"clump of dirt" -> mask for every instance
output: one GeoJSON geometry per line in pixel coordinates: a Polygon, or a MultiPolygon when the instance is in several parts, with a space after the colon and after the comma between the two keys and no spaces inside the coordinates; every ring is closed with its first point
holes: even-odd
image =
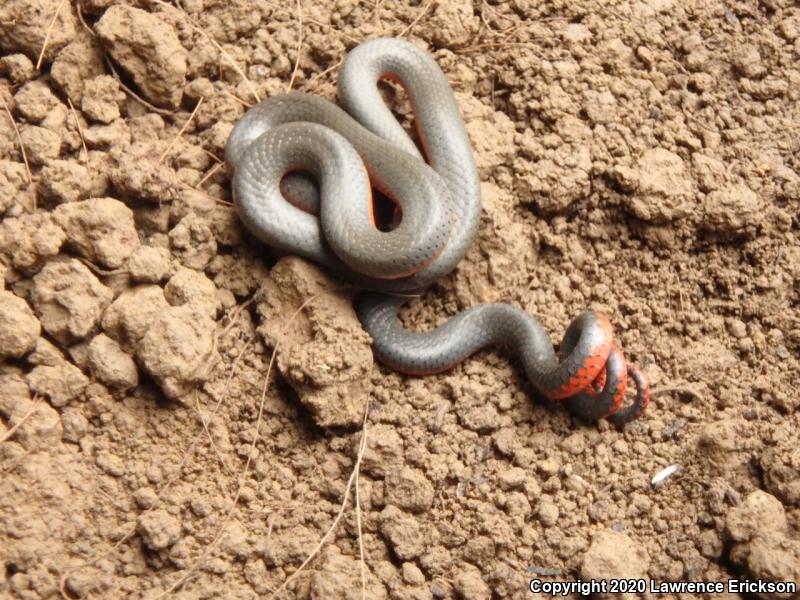
{"type": "MultiPolygon", "coordinates": [[[[800,579],[800,460],[798,456],[800,345],[800,166],[796,132],[800,94],[800,9],[788,0],[728,3],[626,2],[621,3],[435,0],[417,5],[346,0],[332,4],[186,0],[178,7],[160,2],[9,0],[0,6],[0,594],[14,598],[220,597],[355,598],[372,598],[527,598],[529,579],[644,577],[656,580],[800,579]],[[517,363],[500,349],[482,352],[449,372],[425,378],[404,377],[375,364],[342,282],[296,258],[278,256],[245,232],[235,215],[223,155],[227,134],[251,103],[293,88],[335,100],[336,69],[348,48],[378,35],[402,35],[432,52],[451,83],[475,148],[484,208],[477,240],[458,269],[401,311],[407,327],[427,328],[478,302],[506,301],[534,313],[556,340],[574,315],[589,306],[610,315],[627,358],[640,365],[654,384],[653,403],[643,418],[618,431],[607,423],[584,425],[536,396],[517,363]],[[264,383],[273,347],[278,346],[276,376],[264,383]],[[656,486],[651,478],[672,464],[680,468],[656,486]]],[[[397,88],[385,87],[386,97],[404,124],[412,119],[412,106],[397,88]]]]}

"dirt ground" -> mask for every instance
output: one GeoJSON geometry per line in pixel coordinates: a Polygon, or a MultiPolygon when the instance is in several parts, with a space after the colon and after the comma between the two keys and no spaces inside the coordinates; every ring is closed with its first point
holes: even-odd
{"type": "MultiPolygon", "coordinates": [[[[466,1],[297,3],[256,0],[115,1],[4,0],[0,7],[0,438],[0,596],[11,598],[289,598],[527,598],[529,582],[643,577],[663,581],[800,581],[800,297],[800,8],[790,0],[466,1]],[[588,306],[610,315],[627,358],[641,366],[653,383],[653,402],[642,418],[624,427],[582,424],[536,395],[514,357],[501,350],[483,351],[448,373],[422,378],[403,377],[376,364],[345,289],[307,262],[277,255],[242,229],[231,206],[230,180],[221,161],[227,134],[249,104],[292,88],[334,99],[337,69],[344,54],[360,41],[382,35],[403,36],[432,52],[454,88],[474,146],[483,189],[483,215],[477,240],[456,271],[402,311],[408,327],[427,328],[478,302],[506,301],[536,314],[557,342],[571,318],[588,306]],[[279,355],[268,386],[263,383],[275,344],[279,355]],[[655,485],[652,477],[672,464],[678,471],[655,485]]],[[[412,117],[407,99],[386,87],[387,98],[403,121],[412,117]]],[[[790,598],[792,593],[761,592],[713,597],[790,598]]]]}

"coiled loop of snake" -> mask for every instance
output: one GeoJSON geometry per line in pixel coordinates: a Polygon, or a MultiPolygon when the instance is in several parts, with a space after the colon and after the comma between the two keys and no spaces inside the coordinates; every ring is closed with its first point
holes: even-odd
{"type": "Polygon", "coordinates": [[[349,53],[339,75],[339,95],[348,112],[325,100],[297,92],[267,99],[249,110],[233,129],[226,147],[226,160],[233,171],[234,200],[240,217],[253,234],[275,248],[305,257],[331,268],[370,291],[358,297],[355,309],[374,342],[374,351],[380,361],[403,373],[424,374],[446,370],[481,348],[492,345],[507,345],[520,357],[531,383],[549,399],[565,400],[570,411],[588,420],[609,416],[619,423],[637,417],[648,403],[648,387],[642,374],[626,365],[605,317],[589,310],[574,320],[567,330],[558,355],[538,321],[520,309],[501,304],[480,305],[459,313],[441,327],[424,333],[405,330],[396,315],[404,299],[386,294],[422,289],[453,270],[469,248],[477,230],[480,213],[479,182],[469,140],[450,86],[432,56],[401,39],[378,39],[361,44],[349,53]],[[399,82],[409,94],[424,157],[385,104],[376,85],[381,78],[399,82]],[[391,197],[403,213],[399,226],[388,232],[378,230],[372,211],[372,187],[391,197]],[[637,396],[631,406],[620,410],[629,372],[637,385],[637,396]],[[296,197],[286,197],[281,189],[306,189],[296,197]],[[316,185],[310,186],[298,171],[310,174],[316,185]]]}

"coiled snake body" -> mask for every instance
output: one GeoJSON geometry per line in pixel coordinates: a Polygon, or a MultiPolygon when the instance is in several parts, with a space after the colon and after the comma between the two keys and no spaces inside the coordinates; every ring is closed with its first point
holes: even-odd
{"type": "Polygon", "coordinates": [[[356,299],[357,315],[372,337],[374,353],[382,363],[401,372],[419,375],[445,371],[483,347],[500,344],[511,348],[520,359],[532,384],[547,398],[564,401],[573,413],[589,421],[604,417],[620,423],[636,418],[649,403],[649,388],[643,374],[625,362],[606,317],[588,310],[571,322],[557,353],[540,323],[524,311],[505,304],[479,305],[459,313],[437,329],[425,332],[406,331],[396,314],[405,299],[390,293],[420,290],[452,271],[468,249],[476,233],[480,214],[480,187],[470,143],[449,83],[432,57],[405,40],[386,38],[364,42],[348,54],[339,75],[339,95],[346,111],[325,100],[297,92],[270,98],[249,109],[232,131],[226,147],[226,160],[234,172],[233,185],[237,213],[253,234],[275,248],[308,258],[336,271],[367,290],[356,299]],[[385,104],[376,85],[381,78],[399,82],[409,94],[424,157],[385,104]],[[402,219],[392,231],[379,231],[373,212],[372,187],[390,197],[401,210],[402,219]],[[621,408],[629,374],[633,377],[638,393],[629,407],[621,408]],[[309,173],[316,185],[296,172],[309,173]]]}

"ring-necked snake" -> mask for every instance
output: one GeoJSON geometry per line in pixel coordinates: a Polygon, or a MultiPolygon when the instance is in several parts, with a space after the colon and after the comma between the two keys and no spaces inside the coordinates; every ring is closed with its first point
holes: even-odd
{"type": "Polygon", "coordinates": [[[233,130],[226,145],[226,160],[234,172],[233,191],[238,214],[252,233],[276,249],[308,258],[340,273],[367,291],[356,298],[357,315],[373,340],[374,353],[386,366],[407,374],[422,375],[445,371],[476,351],[491,345],[506,345],[519,357],[532,384],[548,399],[563,400],[573,413],[589,421],[605,417],[621,424],[639,416],[649,403],[649,386],[643,374],[625,362],[606,316],[588,310],[572,321],[556,353],[546,332],[535,318],[520,309],[504,304],[479,305],[459,313],[437,329],[425,332],[406,331],[396,314],[405,299],[390,293],[420,290],[452,271],[468,249],[476,233],[480,214],[479,180],[466,130],[449,84],[431,55],[404,40],[383,38],[362,43],[348,54],[339,74],[339,95],[346,111],[326,100],[297,92],[270,98],[249,109],[233,130]],[[411,100],[416,128],[424,152],[420,151],[383,101],[377,82],[384,78],[401,84],[411,100]],[[392,231],[379,230],[373,210],[373,187],[393,200],[402,218],[392,231]],[[637,387],[636,399],[621,409],[629,374],[637,387]]]}

